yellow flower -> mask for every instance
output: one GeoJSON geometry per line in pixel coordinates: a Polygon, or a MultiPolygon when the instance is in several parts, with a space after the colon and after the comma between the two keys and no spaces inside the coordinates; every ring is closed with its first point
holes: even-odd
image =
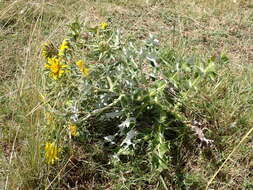
{"type": "Polygon", "coordinates": [[[77,136],[78,134],[77,130],[77,126],[72,124],[68,126],[68,129],[71,136],[77,136]]]}
{"type": "Polygon", "coordinates": [[[86,66],[84,61],[80,60],[76,62],[76,64],[81,72],[82,72],[84,76],[88,76],[89,74],[89,70],[87,66],[86,66]]]}
{"type": "Polygon", "coordinates": [[[65,38],[59,48],[58,54],[60,57],[65,55],[66,50],[69,49],[69,43],[65,38]]]}
{"type": "Polygon", "coordinates": [[[104,30],[108,27],[108,23],[104,22],[103,22],[99,25],[101,25],[101,29],[104,30]]]}
{"type": "Polygon", "coordinates": [[[48,58],[48,64],[47,64],[44,66],[50,70],[50,76],[54,79],[56,80],[62,76],[65,71],[64,68],[68,67],[59,61],[61,60],[55,57],[52,58],[48,58]]]}
{"type": "Polygon", "coordinates": [[[60,147],[59,149],[55,144],[56,143],[51,143],[47,142],[45,146],[45,157],[48,164],[55,164],[53,163],[57,160],[59,160],[58,155],[60,151],[60,147]]]}

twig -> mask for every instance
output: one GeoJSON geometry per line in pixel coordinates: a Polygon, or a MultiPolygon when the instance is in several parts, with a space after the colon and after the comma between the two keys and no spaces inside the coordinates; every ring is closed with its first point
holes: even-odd
{"type": "MultiPolygon", "coordinates": [[[[14,142],[13,141],[12,149],[9,161],[9,168],[10,166],[11,165],[14,152],[16,142],[18,133],[19,133],[20,126],[19,126],[17,131],[15,135],[14,142]]],[[[5,190],[7,190],[8,185],[9,173],[8,174],[6,178],[5,186],[5,190]]]]}
{"type": "Polygon", "coordinates": [[[208,182],[206,187],[205,190],[209,190],[208,189],[210,185],[213,181],[217,175],[224,166],[229,159],[230,159],[232,155],[239,147],[251,133],[252,131],[253,133],[253,127],[245,134],[237,145],[238,146],[235,146],[231,153],[230,153],[226,159],[218,169],[212,177],[208,182]]]}
{"type": "Polygon", "coordinates": [[[71,160],[72,157],[70,157],[66,163],[61,169],[55,177],[49,184],[45,189],[46,190],[48,190],[53,183],[56,179],[56,178],[60,176],[61,172],[64,170],[67,165],[71,160]]]}
{"type": "Polygon", "coordinates": [[[165,190],[169,190],[162,176],[160,174],[160,179],[165,189],[165,190]]]}
{"type": "MultiPolygon", "coordinates": [[[[20,89],[17,89],[4,95],[0,97],[0,99],[10,96],[11,96],[19,92],[20,89]]],[[[35,88],[35,86],[29,86],[22,89],[25,90],[32,88],[35,88]]]]}
{"type": "Polygon", "coordinates": [[[106,76],[109,86],[109,91],[113,91],[113,84],[111,78],[107,76],[107,78],[106,76]]]}
{"type": "Polygon", "coordinates": [[[37,110],[48,103],[49,101],[50,103],[51,99],[48,100],[42,103],[38,103],[27,115],[26,113],[26,117],[32,114],[37,110]]]}

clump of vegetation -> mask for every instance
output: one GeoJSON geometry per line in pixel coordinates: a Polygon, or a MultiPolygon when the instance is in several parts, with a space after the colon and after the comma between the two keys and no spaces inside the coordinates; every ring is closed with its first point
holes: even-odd
{"type": "MultiPolygon", "coordinates": [[[[44,95],[48,113],[62,124],[52,130],[48,140],[61,143],[67,154],[69,147],[66,129],[70,130],[71,139],[75,142],[84,143],[84,147],[94,143],[98,144],[105,155],[109,167],[114,179],[127,175],[123,184],[116,184],[116,188],[132,188],[132,178],[136,179],[135,186],[144,188],[159,183],[166,186],[164,179],[166,171],[173,166],[172,158],[176,149],[183,148],[191,137],[190,129],[194,130],[203,144],[208,145],[211,141],[205,138],[201,129],[187,126],[196,122],[193,117],[188,117],[185,102],[189,101],[188,94],[204,84],[213,83],[217,74],[216,69],[222,61],[218,63],[214,58],[207,61],[187,59],[180,57],[172,50],[161,47],[158,39],[151,35],[146,41],[134,42],[122,38],[119,30],[115,30],[106,23],[93,27],[82,25],[77,21],[70,25],[70,31],[68,39],[64,39],[59,48],[53,45],[45,44],[42,52],[46,60],[45,69],[47,88],[44,95]],[[141,178],[140,174],[145,175],[145,179],[141,178]],[[79,135],[75,135],[77,130],[79,135]],[[120,172],[120,176],[115,175],[120,172]]],[[[55,154],[49,163],[54,163],[55,154]]],[[[52,152],[56,154],[57,148],[52,152]]]]}

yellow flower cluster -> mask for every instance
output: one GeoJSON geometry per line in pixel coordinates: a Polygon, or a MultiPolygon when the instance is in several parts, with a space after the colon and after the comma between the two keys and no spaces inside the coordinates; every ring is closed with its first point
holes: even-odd
{"type": "Polygon", "coordinates": [[[65,38],[59,48],[58,52],[58,56],[62,57],[63,56],[65,55],[67,49],[69,49],[69,43],[65,38]]]}
{"type": "Polygon", "coordinates": [[[50,70],[50,76],[54,79],[56,80],[61,77],[66,70],[64,69],[67,68],[67,65],[63,64],[59,58],[55,57],[52,58],[48,58],[48,63],[46,64],[45,65],[46,68],[50,70]]]}
{"type": "Polygon", "coordinates": [[[99,25],[101,25],[101,29],[104,30],[108,27],[108,23],[104,22],[103,22],[99,25]]]}
{"type": "Polygon", "coordinates": [[[56,143],[51,143],[47,142],[45,146],[45,157],[48,164],[54,164],[56,160],[59,160],[58,155],[60,151],[60,148],[56,147],[58,146],[54,144],[56,143]]]}
{"type": "Polygon", "coordinates": [[[81,72],[82,72],[85,77],[87,77],[89,74],[89,70],[84,61],[80,60],[76,62],[76,64],[81,72]]]}

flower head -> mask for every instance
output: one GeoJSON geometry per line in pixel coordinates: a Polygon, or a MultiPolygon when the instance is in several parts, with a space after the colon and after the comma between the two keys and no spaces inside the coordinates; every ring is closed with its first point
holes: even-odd
{"type": "Polygon", "coordinates": [[[47,58],[51,58],[57,54],[57,50],[53,44],[53,43],[49,41],[49,42],[44,43],[42,47],[42,56],[47,59],[47,58]]]}
{"type": "Polygon", "coordinates": [[[69,40],[68,42],[65,38],[59,48],[58,53],[58,54],[60,57],[64,56],[67,49],[69,49],[69,40]]]}
{"type": "Polygon", "coordinates": [[[70,124],[68,127],[69,132],[71,136],[77,136],[78,134],[77,130],[77,126],[73,124],[70,124]]]}
{"type": "Polygon", "coordinates": [[[82,72],[84,76],[88,76],[89,74],[89,70],[87,66],[86,66],[84,61],[80,60],[76,62],[76,64],[81,72],[82,72]]]}
{"type": "Polygon", "coordinates": [[[59,160],[58,155],[60,151],[60,148],[56,147],[58,146],[54,144],[56,143],[51,143],[47,142],[45,146],[45,157],[48,164],[55,164],[53,163],[57,160],[59,160]]]}
{"type": "Polygon", "coordinates": [[[52,58],[48,58],[48,64],[45,65],[46,68],[50,70],[50,76],[54,79],[56,80],[61,77],[66,70],[63,68],[65,68],[68,66],[66,65],[62,63],[61,63],[60,59],[56,58],[58,57],[54,57],[52,58]]]}
{"type": "Polygon", "coordinates": [[[100,25],[102,30],[104,30],[108,27],[108,23],[104,22],[103,21],[100,25]]]}

